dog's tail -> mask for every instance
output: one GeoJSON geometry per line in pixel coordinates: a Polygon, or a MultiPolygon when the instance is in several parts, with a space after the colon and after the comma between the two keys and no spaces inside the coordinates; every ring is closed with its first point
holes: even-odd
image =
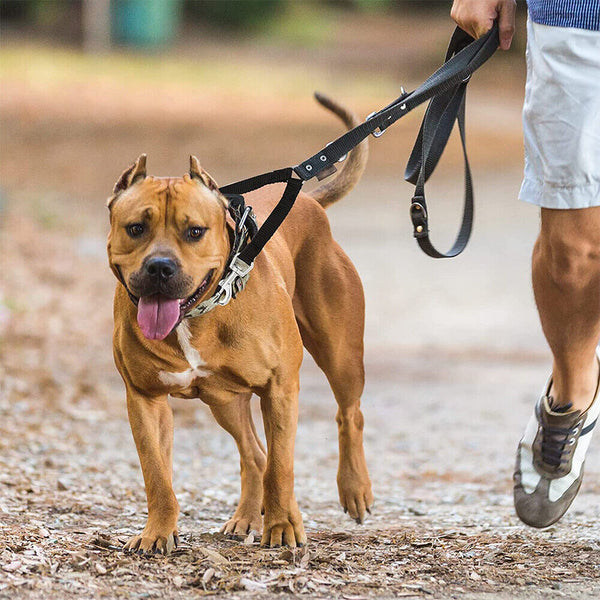
{"type": "MultiPolygon", "coordinates": [[[[349,155],[338,175],[333,180],[323,184],[309,194],[325,208],[345,196],[358,182],[366,166],[368,155],[368,143],[366,138],[349,155]]],[[[357,116],[328,97],[316,92],[314,97],[321,105],[338,116],[350,130],[361,123],[357,116]]]]}

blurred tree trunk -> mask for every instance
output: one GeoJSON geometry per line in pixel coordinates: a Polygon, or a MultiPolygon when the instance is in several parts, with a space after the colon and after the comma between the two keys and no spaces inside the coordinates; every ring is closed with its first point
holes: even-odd
{"type": "Polygon", "coordinates": [[[83,0],[83,41],[84,49],[88,52],[97,54],[102,53],[107,53],[110,49],[111,41],[110,0],[83,0]]]}

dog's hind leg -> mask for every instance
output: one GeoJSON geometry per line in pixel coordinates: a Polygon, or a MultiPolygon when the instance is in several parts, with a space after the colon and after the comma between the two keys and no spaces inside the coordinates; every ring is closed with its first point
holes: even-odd
{"type": "Polygon", "coordinates": [[[304,345],[327,377],[335,396],[338,406],[336,421],[338,425],[339,451],[339,462],[337,480],[340,502],[345,511],[359,523],[363,521],[366,512],[370,512],[373,496],[363,446],[363,429],[364,421],[360,406],[360,400],[364,387],[363,341],[364,329],[364,299],[362,287],[359,277],[349,260],[338,247],[329,252],[324,252],[320,260],[300,270],[294,300],[296,316],[304,345]]]}
{"type": "Polygon", "coordinates": [[[222,528],[220,532],[234,536],[245,536],[252,531],[260,533],[262,529],[263,477],[266,466],[266,452],[257,434],[252,417],[250,401],[251,394],[242,394],[226,405],[214,405],[210,407],[217,422],[234,438],[240,454],[241,494],[239,504],[232,518],[228,520],[222,528]]]}

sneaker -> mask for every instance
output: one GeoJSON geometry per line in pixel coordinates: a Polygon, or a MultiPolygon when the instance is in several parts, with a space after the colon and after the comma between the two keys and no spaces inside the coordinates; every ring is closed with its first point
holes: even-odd
{"type": "MultiPolygon", "coordinates": [[[[578,492],[582,481],[584,461],[600,411],[600,380],[592,405],[584,412],[570,410],[571,404],[563,407],[555,406],[553,398],[550,394],[552,382],[550,378],[530,420],[518,447],[516,466],[514,474],[514,503],[517,514],[524,523],[537,528],[547,527],[560,519],[568,509],[578,492]]],[[[600,362],[600,346],[597,350],[597,357],[600,362]]]]}

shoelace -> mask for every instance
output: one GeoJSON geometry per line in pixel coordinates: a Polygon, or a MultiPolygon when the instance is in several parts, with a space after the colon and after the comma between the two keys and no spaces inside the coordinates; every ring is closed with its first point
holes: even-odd
{"type": "MultiPolygon", "coordinates": [[[[573,436],[577,433],[579,426],[579,421],[572,427],[558,427],[546,426],[542,428],[541,456],[544,463],[558,469],[563,464],[568,463],[568,459],[562,458],[565,451],[565,447],[572,445],[573,436]]],[[[572,406],[571,402],[564,406],[553,407],[550,399],[549,406],[554,413],[567,413],[572,406]]]]}

